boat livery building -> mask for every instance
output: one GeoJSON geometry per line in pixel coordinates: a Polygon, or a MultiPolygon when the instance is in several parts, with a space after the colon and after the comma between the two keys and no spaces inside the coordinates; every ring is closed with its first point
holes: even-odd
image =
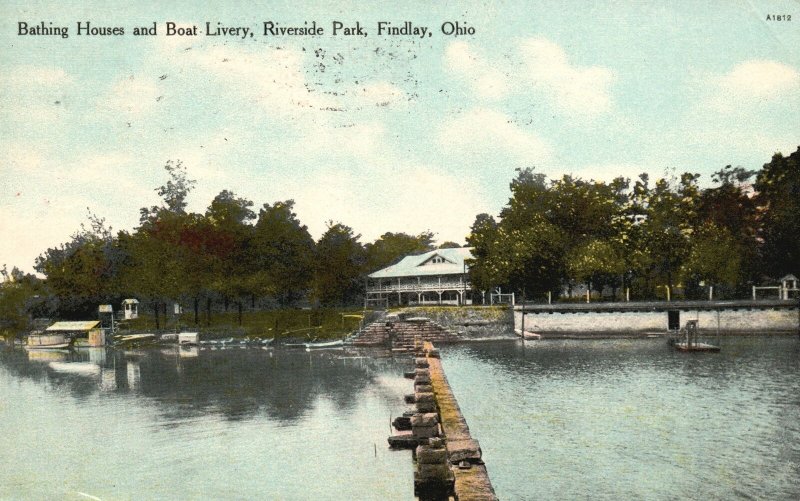
{"type": "Polygon", "coordinates": [[[471,304],[471,285],[469,281],[467,260],[472,258],[471,247],[463,248],[444,248],[417,255],[406,256],[398,263],[372,273],[367,277],[365,301],[366,305],[404,305],[449,304],[456,305],[471,304]]]}

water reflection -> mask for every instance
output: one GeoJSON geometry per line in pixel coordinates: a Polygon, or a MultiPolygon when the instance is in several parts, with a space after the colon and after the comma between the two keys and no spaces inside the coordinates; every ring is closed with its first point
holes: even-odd
{"type": "Polygon", "coordinates": [[[401,376],[410,367],[410,359],[364,358],[359,353],[248,349],[213,350],[169,348],[160,349],[41,352],[0,350],[0,419],[12,433],[0,434],[0,456],[14,468],[0,469],[0,499],[112,499],[409,499],[413,497],[412,464],[409,451],[389,451],[387,417],[402,410],[403,394],[409,392],[412,383],[401,376]]]}
{"type": "MultiPolygon", "coordinates": [[[[172,413],[176,407],[184,417],[211,412],[217,413],[229,420],[247,419],[261,413],[277,421],[290,424],[308,413],[318,399],[323,397],[333,403],[339,412],[354,408],[359,394],[369,388],[380,390],[380,378],[375,377],[388,369],[400,375],[409,363],[407,359],[378,358],[344,351],[310,351],[251,348],[243,349],[206,349],[173,346],[164,348],[124,350],[108,348],[85,348],[74,350],[31,351],[7,350],[0,355],[0,364],[18,376],[43,381],[82,400],[92,394],[135,394],[161,404],[164,412],[172,413]]],[[[396,399],[394,392],[385,398],[396,399]]]]}

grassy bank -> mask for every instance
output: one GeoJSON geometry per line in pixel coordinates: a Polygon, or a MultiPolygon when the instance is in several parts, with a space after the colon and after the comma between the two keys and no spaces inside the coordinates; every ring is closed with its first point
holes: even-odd
{"type": "MultiPolygon", "coordinates": [[[[348,309],[288,309],[257,311],[243,311],[240,325],[237,311],[233,309],[226,312],[214,312],[208,321],[202,312],[198,324],[194,324],[194,316],[192,312],[186,312],[180,315],[167,315],[166,326],[163,316],[160,320],[160,332],[195,331],[200,332],[205,339],[233,337],[254,337],[286,339],[338,339],[359,328],[360,319],[345,315],[361,315],[365,313],[362,309],[352,308],[348,309]]],[[[156,323],[152,314],[144,313],[137,319],[126,322],[121,325],[121,332],[156,332],[156,323]]]]}

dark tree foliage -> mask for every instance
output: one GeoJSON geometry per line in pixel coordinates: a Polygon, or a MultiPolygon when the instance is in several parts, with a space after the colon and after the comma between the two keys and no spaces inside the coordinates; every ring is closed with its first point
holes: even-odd
{"type": "Polygon", "coordinates": [[[306,226],[301,223],[293,211],[295,201],[287,200],[264,205],[259,214],[258,220],[255,226],[251,249],[253,266],[253,294],[275,297],[280,304],[286,306],[306,296],[313,278],[314,260],[314,242],[306,226]]]}
{"type": "Polygon", "coordinates": [[[420,254],[434,249],[433,245],[434,233],[427,231],[415,236],[404,233],[395,233],[389,232],[385,233],[373,243],[370,243],[365,246],[366,252],[367,270],[372,271],[381,269],[396,263],[404,257],[408,255],[420,254]]]}
{"type": "Polygon", "coordinates": [[[355,235],[350,227],[330,221],[326,232],[321,237],[316,244],[315,261],[314,295],[317,301],[323,306],[336,306],[356,303],[363,292],[363,270],[366,260],[365,250],[359,241],[360,235],[355,235]]]}
{"type": "Polygon", "coordinates": [[[757,176],[754,186],[759,207],[759,236],[763,241],[761,252],[763,269],[768,277],[779,278],[788,272],[800,277],[800,146],[797,150],[786,158],[779,153],[775,154],[770,162],[765,164],[757,176]]]}

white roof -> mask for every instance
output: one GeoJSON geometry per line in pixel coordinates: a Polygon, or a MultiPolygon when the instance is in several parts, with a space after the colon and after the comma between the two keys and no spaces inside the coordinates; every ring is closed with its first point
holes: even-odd
{"type": "Polygon", "coordinates": [[[57,322],[47,328],[46,331],[88,331],[98,326],[100,322],[95,320],[96,321],[63,321],[57,322]]]}
{"type": "Polygon", "coordinates": [[[470,268],[465,264],[465,260],[473,258],[471,246],[462,248],[455,248],[437,249],[423,254],[404,257],[400,262],[370,274],[369,278],[389,278],[439,275],[462,274],[470,268]]]}
{"type": "Polygon", "coordinates": [[[140,302],[136,299],[126,299],[122,301],[122,304],[135,304],[140,302]]]}

